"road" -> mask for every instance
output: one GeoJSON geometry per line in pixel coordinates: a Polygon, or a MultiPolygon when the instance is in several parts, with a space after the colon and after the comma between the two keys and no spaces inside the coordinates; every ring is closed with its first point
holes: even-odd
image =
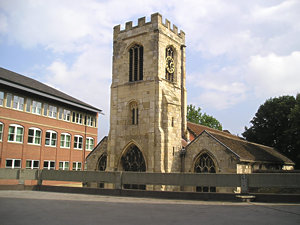
{"type": "Polygon", "coordinates": [[[269,225],[282,224],[286,225],[293,224],[300,224],[300,204],[279,204],[245,203],[211,202],[198,201],[170,200],[140,198],[101,196],[91,195],[28,191],[0,191],[0,225],[33,225],[37,224],[46,225],[72,225],[81,224],[79,225],[107,224],[111,225],[118,224],[143,225],[153,224],[158,225],[169,225],[201,224],[205,225],[216,224],[222,224],[257,225],[264,224],[269,225]]]}

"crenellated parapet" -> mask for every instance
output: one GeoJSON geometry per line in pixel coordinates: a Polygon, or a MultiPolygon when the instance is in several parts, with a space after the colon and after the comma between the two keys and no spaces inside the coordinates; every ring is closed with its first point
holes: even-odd
{"type": "Polygon", "coordinates": [[[138,24],[135,26],[133,26],[133,22],[132,21],[126,22],[125,27],[125,29],[121,30],[121,25],[116,25],[114,28],[114,36],[116,36],[119,34],[140,28],[144,28],[146,26],[150,26],[154,29],[159,29],[159,27],[164,27],[171,31],[179,37],[184,40],[185,38],[185,34],[181,29],[179,33],[178,31],[178,27],[177,26],[173,24],[172,28],[171,26],[171,22],[167,19],[165,19],[165,23],[163,23],[162,19],[162,15],[158,13],[156,13],[151,15],[151,20],[148,22],[146,22],[146,17],[142,17],[138,19],[138,24]]]}

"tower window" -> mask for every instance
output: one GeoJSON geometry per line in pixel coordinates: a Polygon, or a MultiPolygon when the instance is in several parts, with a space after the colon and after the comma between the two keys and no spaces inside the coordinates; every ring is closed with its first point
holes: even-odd
{"type": "Polygon", "coordinates": [[[165,78],[170,81],[173,82],[174,82],[175,63],[174,60],[174,50],[170,45],[167,49],[166,47],[166,73],[165,78]]]}
{"type": "Polygon", "coordinates": [[[138,123],[138,118],[139,120],[138,116],[139,112],[138,107],[136,102],[132,102],[130,105],[131,117],[131,124],[133,125],[137,125],[138,123]]]}
{"type": "Polygon", "coordinates": [[[135,45],[129,49],[129,81],[131,82],[141,80],[143,80],[143,46],[139,45],[135,45]]]}

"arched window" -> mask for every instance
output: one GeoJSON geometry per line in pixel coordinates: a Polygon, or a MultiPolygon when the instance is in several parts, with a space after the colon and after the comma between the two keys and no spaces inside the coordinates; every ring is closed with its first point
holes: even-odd
{"type": "Polygon", "coordinates": [[[8,142],[12,142],[23,143],[23,139],[24,129],[22,126],[15,124],[10,124],[9,129],[8,138],[8,142]]]}
{"type": "Polygon", "coordinates": [[[131,82],[141,80],[143,80],[143,46],[137,44],[135,45],[129,49],[129,81],[131,82]]]}
{"type": "Polygon", "coordinates": [[[136,125],[138,124],[139,116],[139,112],[137,102],[131,102],[130,105],[130,109],[131,123],[132,125],[136,125]]]}
{"type": "Polygon", "coordinates": [[[170,46],[166,48],[166,72],[165,79],[169,80],[170,82],[174,82],[175,65],[174,58],[174,49],[170,46]]]}
{"type": "MultiPolygon", "coordinates": [[[[104,154],[102,154],[98,162],[98,170],[100,171],[104,171],[106,170],[107,162],[107,156],[104,152],[104,154]]],[[[99,188],[104,188],[104,183],[102,182],[101,181],[98,185],[99,188]]]]}
{"type": "Polygon", "coordinates": [[[42,131],[38,128],[29,128],[28,133],[28,142],[29,144],[40,145],[41,143],[41,139],[42,131]]]}
{"type": "MultiPolygon", "coordinates": [[[[206,153],[200,155],[195,164],[194,171],[197,173],[216,173],[216,168],[214,163],[211,157],[206,153]]],[[[199,186],[195,188],[197,192],[216,192],[216,187],[199,187],[199,186]]]]}
{"type": "Polygon", "coordinates": [[[60,139],[60,147],[63,148],[70,148],[71,144],[71,135],[67,133],[62,133],[60,139]]]}
{"type": "Polygon", "coordinates": [[[57,136],[57,133],[56,132],[51,130],[47,130],[46,133],[45,142],[45,146],[57,147],[56,146],[57,136]]]}
{"type": "MultiPolygon", "coordinates": [[[[122,166],[124,171],[144,172],[146,171],[146,167],[144,158],[142,153],[136,145],[132,145],[128,148],[130,149],[122,156],[121,161],[122,166]]],[[[146,188],[146,186],[144,185],[130,184],[124,184],[124,188],[127,189],[140,189],[145,190],[146,188]]]]}

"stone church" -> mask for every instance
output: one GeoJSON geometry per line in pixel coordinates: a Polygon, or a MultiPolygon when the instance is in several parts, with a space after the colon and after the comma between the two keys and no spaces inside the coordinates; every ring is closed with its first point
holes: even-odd
{"type": "MultiPolygon", "coordinates": [[[[248,142],[239,137],[226,132],[216,130],[200,125],[192,123],[186,121],[187,105],[186,94],[185,33],[174,25],[172,27],[167,19],[163,22],[160,13],[151,14],[151,20],[146,22],[145,17],[138,19],[138,24],[134,27],[131,22],[127,22],[123,31],[119,25],[114,27],[113,40],[113,63],[110,106],[110,129],[108,137],[104,137],[87,158],[87,170],[114,171],[130,171],[167,173],[174,172],[205,173],[250,173],[256,170],[269,169],[293,169],[293,162],[270,147],[248,142]]],[[[207,187],[196,191],[217,191],[207,187]]]]}

